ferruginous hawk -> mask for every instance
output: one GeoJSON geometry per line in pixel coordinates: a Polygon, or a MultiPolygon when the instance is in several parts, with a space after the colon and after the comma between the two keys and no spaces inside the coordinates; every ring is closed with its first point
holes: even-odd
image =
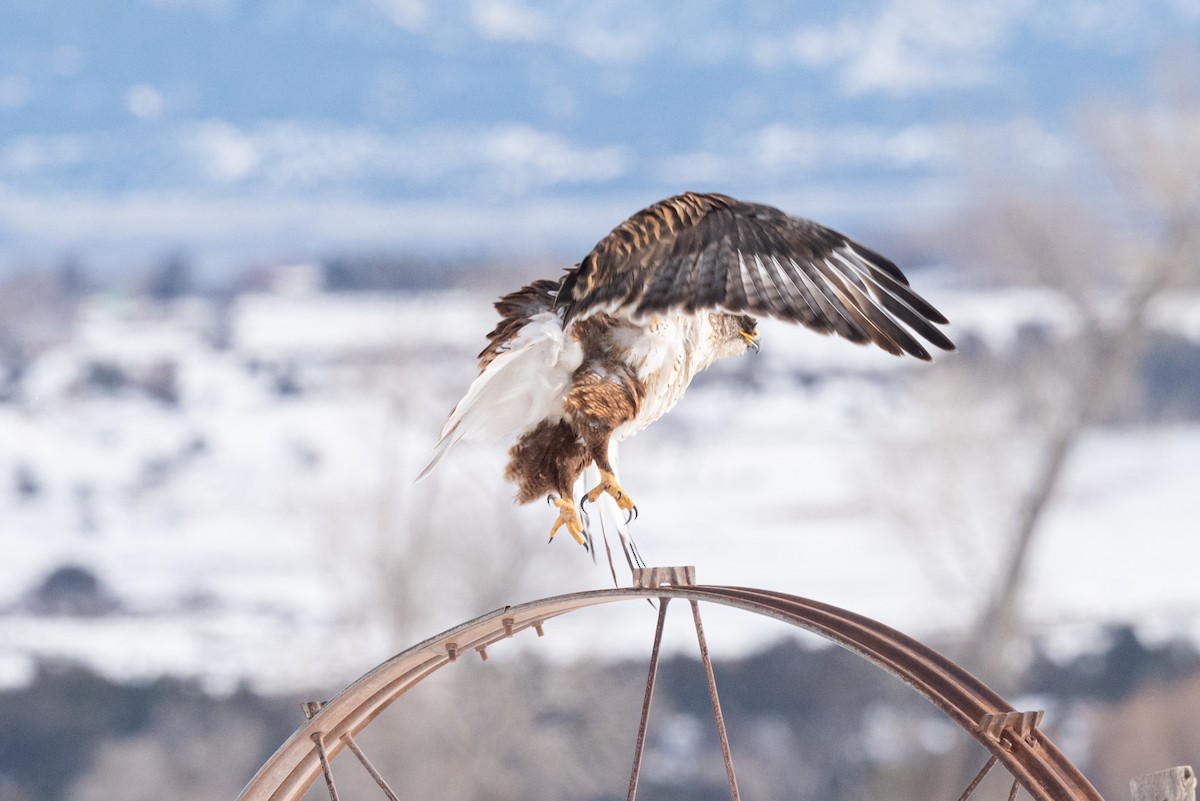
{"type": "MultiPolygon", "coordinates": [[[[931,359],[918,337],[945,351],[955,347],[936,326],[948,320],[912,289],[903,273],[887,258],[833,230],[766,205],[739,201],[721,194],[685,193],[656,203],[632,216],[600,241],[586,257],[557,280],[539,280],[503,297],[495,305],[501,317],[480,357],[480,373],[444,425],[425,476],[456,441],[516,435],[505,477],[517,484],[519,504],[545,496],[559,509],[549,538],[564,527],[580,544],[591,545],[579,511],[607,493],[629,520],[637,512],[632,498],[620,484],[614,468],[616,444],[662,417],[680,400],[693,377],[717,359],[759,349],[755,314],[776,318],[859,343],[873,343],[889,353],[931,359]],[[575,503],[574,486],[593,464],[599,475],[575,503]]],[[[621,531],[627,557],[637,559],[625,532],[621,531]]]]}

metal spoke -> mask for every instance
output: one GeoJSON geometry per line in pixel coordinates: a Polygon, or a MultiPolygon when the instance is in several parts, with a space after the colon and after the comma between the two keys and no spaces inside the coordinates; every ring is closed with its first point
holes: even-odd
{"type": "Polygon", "coordinates": [[[966,801],[971,796],[988,773],[998,760],[997,756],[991,755],[987,761],[981,769],[976,775],[959,798],[958,801],[966,801]]]}
{"type": "Polygon", "coordinates": [[[373,765],[360,748],[350,733],[343,735],[341,739],[344,741],[370,775],[387,796],[390,801],[399,801],[398,797],[391,789],[383,777],[373,765]]]}
{"type": "Polygon", "coordinates": [[[669,598],[660,598],[658,616],[648,672],[646,687],[637,736],[635,743],[635,751],[627,797],[627,801],[634,801],[640,772],[649,712],[652,700],[659,660],[660,649],[669,598]]]}
{"type": "Polygon", "coordinates": [[[318,732],[311,735],[311,738],[315,745],[326,784],[331,801],[339,801],[339,798],[334,781],[330,765],[324,745],[323,740],[323,733],[318,732]]]}
{"type": "Polygon", "coordinates": [[[1019,782],[1015,777],[1008,797],[1008,801],[1014,801],[1018,792],[1019,786],[1019,782]]]}
{"type": "MultiPolygon", "coordinates": [[[[312,721],[298,729],[259,770],[239,796],[239,801],[299,801],[322,773],[334,800],[337,796],[329,766],[330,756],[349,743],[341,738],[326,743],[314,730],[342,735],[353,728],[364,726],[416,685],[466,651],[479,650],[528,628],[542,636],[544,621],[593,606],[636,599],[647,601],[681,598],[692,604],[701,654],[733,799],[739,798],[729,745],[697,602],[711,602],[780,621],[817,634],[882,668],[932,702],[948,719],[983,745],[1017,780],[1011,796],[1014,801],[1022,786],[1035,801],[1103,801],[1091,784],[1039,728],[1041,712],[1019,712],[986,685],[941,654],[879,622],[827,604],[771,590],[697,585],[693,567],[659,567],[635,569],[633,587],[572,593],[509,606],[457,626],[395,655],[337,694],[330,703],[305,705],[312,721]]],[[[643,757],[650,702],[646,701],[633,772],[635,778],[643,757]]],[[[980,785],[974,781],[962,798],[969,801],[980,785]]]]}
{"type": "MultiPolygon", "coordinates": [[[[323,738],[323,732],[316,732],[309,736],[315,747],[331,801],[340,801],[334,782],[331,768],[325,748],[323,738]]],[[[325,702],[315,701],[310,701],[299,704],[306,719],[310,721],[325,704],[325,702]]]]}
{"type": "Polygon", "coordinates": [[[701,658],[705,671],[708,688],[721,747],[732,801],[741,801],[735,774],[724,720],[721,708],[714,675],[701,620],[697,601],[693,600],[690,602],[697,635],[701,658]]]}

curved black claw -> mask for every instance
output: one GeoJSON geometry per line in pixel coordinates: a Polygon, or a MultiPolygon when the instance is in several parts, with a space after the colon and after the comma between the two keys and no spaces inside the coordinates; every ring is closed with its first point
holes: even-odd
{"type": "Polygon", "coordinates": [[[635,504],[626,514],[625,524],[628,525],[632,523],[632,521],[637,519],[638,515],[638,510],[635,504]]]}
{"type": "Polygon", "coordinates": [[[579,508],[579,512],[584,524],[585,529],[590,529],[591,525],[590,516],[586,511],[585,507],[586,501],[586,496],[580,501],[579,508]]]}
{"type": "Polygon", "coordinates": [[[560,497],[554,493],[549,493],[547,496],[547,505],[553,505],[555,501],[560,497]]]}

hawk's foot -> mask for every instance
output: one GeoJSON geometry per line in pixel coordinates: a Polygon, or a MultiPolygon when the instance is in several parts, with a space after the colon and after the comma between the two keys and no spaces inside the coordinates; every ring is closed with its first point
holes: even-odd
{"type": "Polygon", "coordinates": [[[550,532],[549,538],[552,542],[560,528],[565,527],[568,532],[578,543],[586,547],[587,541],[582,523],[573,501],[552,495],[547,499],[561,510],[550,532]]]}
{"type": "Polygon", "coordinates": [[[621,509],[627,512],[626,523],[630,522],[637,517],[637,507],[629,496],[619,484],[614,474],[607,471],[601,471],[601,483],[585,494],[581,502],[581,506],[584,501],[593,503],[598,500],[602,493],[606,493],[610,495],[621,509]]]}

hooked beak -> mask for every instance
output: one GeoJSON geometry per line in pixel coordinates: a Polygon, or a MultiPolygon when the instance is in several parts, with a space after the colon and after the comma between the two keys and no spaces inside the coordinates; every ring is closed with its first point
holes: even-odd
{"type": "Polygon", "coordinates": [[[742,337],[745,339],[748,348],[753,350],[756,353],[760,352],[761,348],[759,341],[758,335],[745,332],[740,332],[742,337]]]}

